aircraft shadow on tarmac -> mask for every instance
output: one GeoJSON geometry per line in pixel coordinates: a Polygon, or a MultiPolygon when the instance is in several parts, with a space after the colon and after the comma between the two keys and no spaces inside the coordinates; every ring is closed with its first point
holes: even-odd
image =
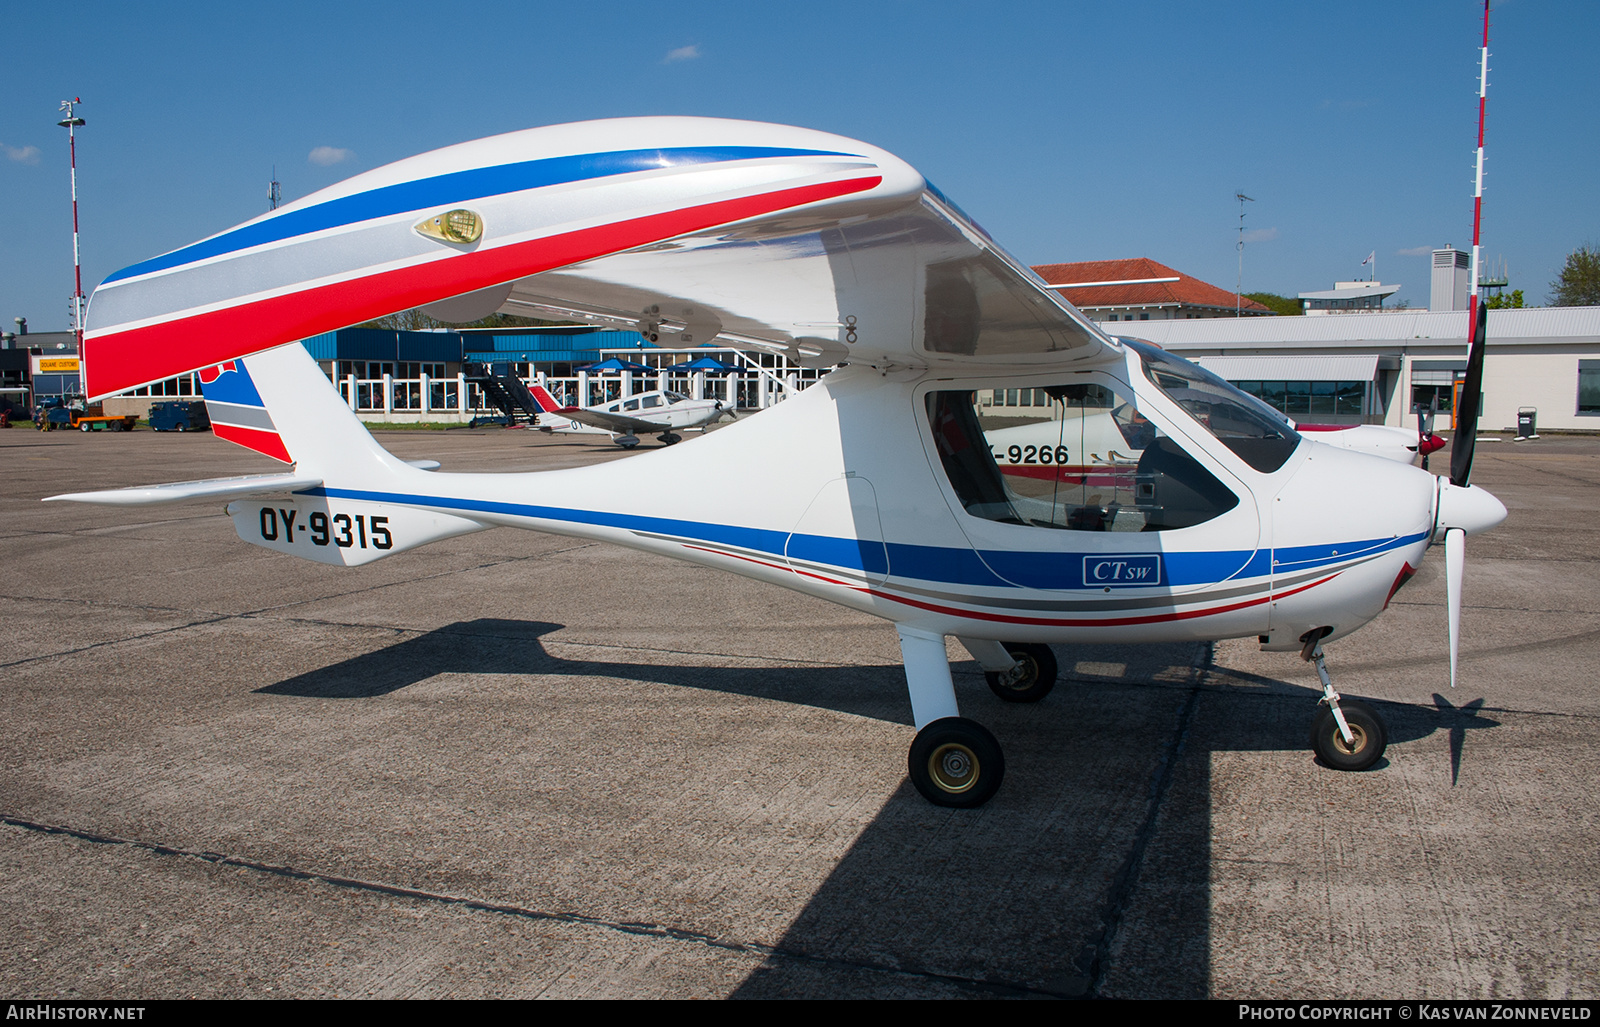
{"type": "MultiPolygon", "coordinates": [[[[1006,746],[1007,780],[999,795],[980,811],[932,808],[905,782],[893,793],[736,996],[935,996],[987,991],[1072,996],[1205,997],[1209,988],[1212,751],[1292,751],[1311,761],[1307,737],[1316,691],[1209,664],[1208,644],[1057,646],[1064,677],[1046,701],[1031,705],[1003,703],[991,695],[973,663],[954,665],[963,713],[986,724],[1006,746]]],[[[550,655],[539,641],[559,624],[484,619],[458,623],[257,690],[262,693],[338,700],[379,697],[440,674],[508,674],[612,677],[777,700],[910,725],[901,667],[712,667],[568,660],[550,655]]],[[[1456,706],[1436,694],[1433,708],[1376,702],[1388,725],[1391,745],[1449,731],[1452,780],[1458,775],[1466,733],[1499,725],[1481,715],[1482,699],[1456,706]]]]}

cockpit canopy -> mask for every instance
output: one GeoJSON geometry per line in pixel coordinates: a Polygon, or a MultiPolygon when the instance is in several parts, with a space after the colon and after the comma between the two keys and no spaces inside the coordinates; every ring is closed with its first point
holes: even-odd
{"type": "Polygon", "coordinates": [[[1144,342],[1124,339],[1124,343],[1138,354],[1146,377],[1211,434],[1257,471],[1270,473],[1281,467],[1299,444],[1300,436],[1284,415],[1197,365],[1144,342]]]}

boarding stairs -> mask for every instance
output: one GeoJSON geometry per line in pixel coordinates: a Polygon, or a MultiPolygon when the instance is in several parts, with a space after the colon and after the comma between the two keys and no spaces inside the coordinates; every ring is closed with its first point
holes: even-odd
{"type": "Polygon", "coordinates": [[[508,364],[468,364],[463,368],[465,381],[477,387],[489,405],[498,410],[509,419],[510,423],[533,423],[540,409],[532,394],[523,381],[511,372],[508,364]]]}

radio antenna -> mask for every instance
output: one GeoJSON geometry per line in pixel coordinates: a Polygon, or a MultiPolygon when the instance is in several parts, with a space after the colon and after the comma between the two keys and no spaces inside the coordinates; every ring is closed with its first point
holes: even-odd
{"type": "Polygon", "coordinates": [[[1238,253],[1238,279],[1236,287],[1236,318],[1242,317],[1242,268],[1244,245],[1243,235],[1244,231],[1245,211],[1244,203],[1255,201],[1238,190],[1236,197],[1240,205],[1237,249],[1238,253]]]}

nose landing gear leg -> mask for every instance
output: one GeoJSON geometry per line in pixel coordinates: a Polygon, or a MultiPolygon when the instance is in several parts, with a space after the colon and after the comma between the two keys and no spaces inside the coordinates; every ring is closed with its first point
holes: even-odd
{"type": "Polygon", "coordinates": [[[908,755],[908,773],[917,790],[934,805],[963,808],[979,807],[995,794],[1004,778],[1004,754],[991,733],[980,724],[959,716],[943,636],[897,624],[917,733],[908,755]]]}
{"type": "Polygon", "coordinates": [[[979,663],[984,671],[987,684],[998,697],[1008,702],[1028,703],[1041,701],[1054,687],[1058,674],[1056,657],[1048,645],[1033,643],[1004,643],[958,636],[959,640],[979,663]]]}
{"type": "Polygon", "coordinates": [[[1327,765],[1338,770],[1357,771],[1369,769],[1382,757],[1387,744],[1386,729],[1382,721],[1370,707],[1356,700],[1343,700],[1332,685],[1320,643],[1322,632],[1312,632],[1302,652],[1302,658],[1314,664],[1323,687],[1323,696],[1311,730],[1311,744],[1315,754],[1327,765]]]}

